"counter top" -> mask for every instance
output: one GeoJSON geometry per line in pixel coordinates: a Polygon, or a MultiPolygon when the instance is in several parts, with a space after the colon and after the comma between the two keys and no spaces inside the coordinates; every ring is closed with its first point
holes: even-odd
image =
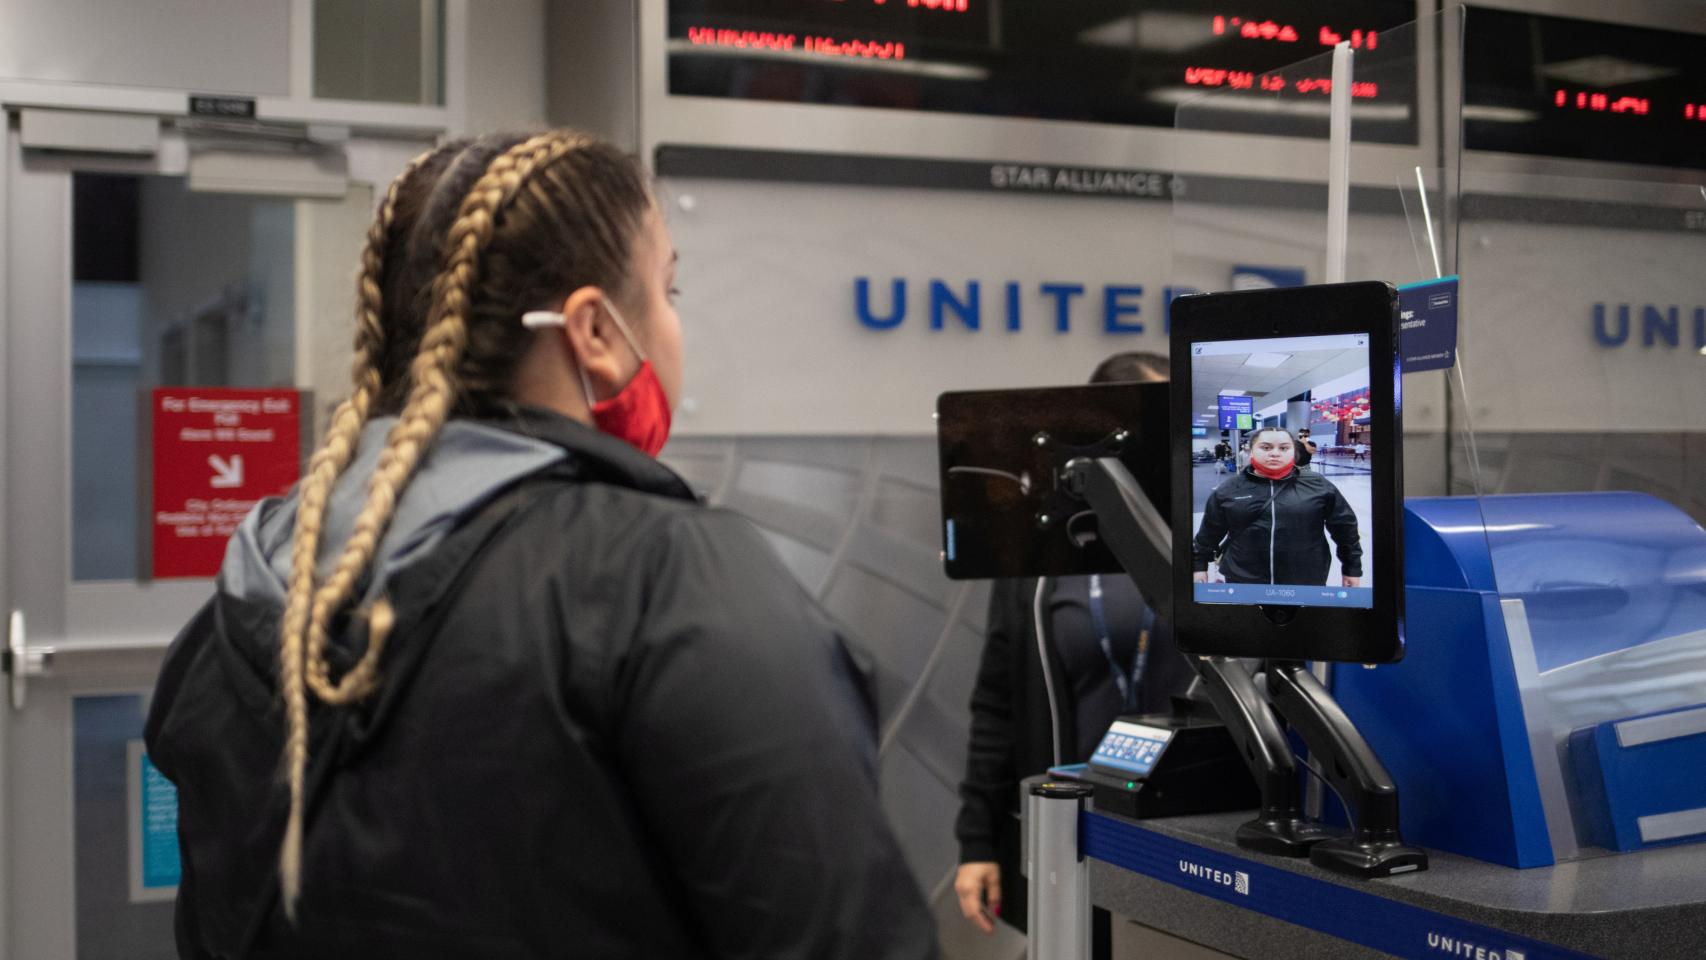
{"type": "Polygon", "coordinates": [[[1085,814],[1083,834],[1086,855],[1091,856],[1092,897],[1096,904],[1143,923],[1234,955],[1266,958],[1469,957],[1478,960],[1699,960],[1706,957],[1706,843],[1606,856],[1549,867],[1520,870],[1430,850],[1430,870],[1367,882],[1333,874],[1300,860],[1270,856],[1237,848],[1231,837],[1249,813],[1202,815],[1137,821],[1091,810],[1085,814]]]}

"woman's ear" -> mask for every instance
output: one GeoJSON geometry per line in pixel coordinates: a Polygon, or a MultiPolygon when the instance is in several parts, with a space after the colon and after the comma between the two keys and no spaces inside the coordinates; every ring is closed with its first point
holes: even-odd
{"type": "Polygon", "coordinates": [[[571,359],[584,375],[594,403],[617,393],[626,381],[624,348],[619,348],[613,338],[615,334],[601,304],[605,297],[603,290],[593,286],[585,286],[576,290],[565,299],[562,309],[565,320],[563,335],[573,355],[571,359]]]}

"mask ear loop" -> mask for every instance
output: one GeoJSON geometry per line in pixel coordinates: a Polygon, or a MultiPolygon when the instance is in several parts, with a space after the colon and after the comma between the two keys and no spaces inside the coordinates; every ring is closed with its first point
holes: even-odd
{"type": "Polygon", "coordinates": [[[629,327],[615,307],[613,303],[606,298],[601,298],[600,303],[606,310],[615,322],[619,330],[628,344],[642,363],[646,362],[648,358],[629,327]]]}
{"type": "MultiPolygon", "coordinates": [[[[562,313],[555,311],[528,311],[522,315],[521,322],[525,328],[535,331],[550,327],[566,327],[566,318],[562,313]]],[[[592,409],[596,403],[590,388],[590,383],[583,367],[577,360],[575,364],[583,390],[588,409],[592,409]]]]}
{"type": "MultiPolygon", "coordinates": [[[[562,313],[555,311],[528,311],[522,315],[521,321],[524,327],[530,330],[537,330],[549,327],[566,327],[566,318],[562,313]]],[[[608,298],[601,298],[599,302],[615,322],[619,331],[642,364],[647,361],[646,355],[623,318],[608,298]]],[[[576,361],[576,367],[589,410],[597,405],[583,365],[576,361]]]]}

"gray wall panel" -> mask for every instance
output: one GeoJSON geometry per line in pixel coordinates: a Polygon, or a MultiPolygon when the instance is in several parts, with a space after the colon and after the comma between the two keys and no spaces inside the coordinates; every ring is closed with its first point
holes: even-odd
{"type": "MultiPolygon", "coordinates": [[[[933,476],[928,486],[886,477],[878,484],[870,522],[886,531],[909,538],[912,542],[937,551],[941,550],[940,519],[940,504],[937,486],[933,476]]],[[[933,445],[930,454],[933,461],[936,455],[933,445]]]]}
{"type": "Polygon", "coordinates": [[[289,93],[288,56],[290,5],[274,0],[226,0],[217,4],[198,0],[152,0],[142,3],[101,0],[0,0],[0,78],[166,88],[206,93],[285,96],[289,93]]]}
{"type": "Polygon", "coordinates": [[[833,549],[846,525],[846,521],[828,513],[795,503],[750,493],[736,489],[723,498],[723,504],[748,516],[761,526],[784,533],[793,538],[826,550],[833,549]]]}
{"type": "Polygon", "coordinates": [[[833,558],[830,554],[801,541],[763,526],[759,526],[760,532],[776,551],[784,563],[805,588],[815,596],[827,581],[833,568],[833,558]]]}
{"type": "MultiPolygon", "coordinates": [[[[884,667],[914,681],[921,673],[943,631],[946,617],[941,607],[923,600],[897,583],[849,565],[837,569],[823,599],[826,609],[846,625],[851,636],[884,667]]],[[[885,716],[891,705],[883,704],[885,716]]]]}
{"type": "Polygon", "coordinates": [[[859,488],[859,477],[856,471],[804,463],[742,458],[735,486],[739,491],[812,507],[816,510],[844,521],[852,517],[857,503],[859,488]]]}
{"type": "MultiPolygon", "coordinates": [[[[927,550],[895,533],[872,526],[860,526],[855,530],[846,550],[846,560],[860,569],[881,577],[919,598],[945,611],[963,587],[946,579],[941,573],[941,563],[936,552],[927,550]]],[[[931,532],[935,526],[933,522],[926,530],[931,532]]]]}

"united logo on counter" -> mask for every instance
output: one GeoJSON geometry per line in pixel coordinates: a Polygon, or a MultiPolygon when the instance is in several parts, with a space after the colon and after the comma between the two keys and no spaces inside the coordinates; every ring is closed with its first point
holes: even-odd
{"type": "Polygon", "coordinates": [[[217,573],[229,537],[258,500],[288,491],[300,475],[300,393],[289,389],[178,388],[156,388],[152,393],[152,575],[156,578],[210,577],[217,573]]]}

